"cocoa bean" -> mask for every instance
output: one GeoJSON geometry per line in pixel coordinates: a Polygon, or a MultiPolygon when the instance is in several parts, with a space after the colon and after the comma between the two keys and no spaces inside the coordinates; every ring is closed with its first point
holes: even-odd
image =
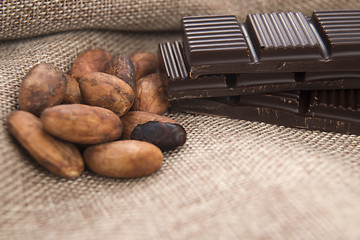
{"type": "Polygon", "coordinates": [[[149,143],[133,140],[121,140],[92,146],[86,149],[84,153],[84,158],[87,166],[93,171],[98,174],[105,176],[119,178],[135,178],[149,175],[158,170],[162,166],[163,156],[161,150],[155,146],[149,143]]]}
{"type": "Polygon", "coordinates": [[[9,131],[30,154],[39,164],[53,173],[59,176],[67,178],[76,178],[84,171],[84,163],[81,155],[77,148],[72,144],[55,138],[51,136],[45,131],[39,118],[28,112],[22,111],[14,111],[9,116],[7,120],[7,127],[9,131]]]}
{"type": "Polygon", "coordinates": [[[68,74],[65,74],[65,76],[67,80],[67,86],[64,98],[63,103],[68,104],[72,104],[81,103],[81,94],[79,86],[79,84],[76,80],[75,78],[68,74]]]}
{"type": "Polygon", "coordinates": [[[18,97],[19,109],[30,112],[36,115],[40,115],[40,114],[45,108],[60,104],[64,98],[67,86],[67,81],[64,73],[60,70],[49,64],[45,63],[41,63],[34,66],[26,75],[22,81],[20,87],[18,97]]]}
{"type": "Polygon", "coordinates": [[[157,146],[164,151],[173,149],[184,144],[186,140],[186,131],[180,124],[173,120],[164,116],[158,115],[157,114],[139,111],[131,111],[124,115],[121,119],[124,128],[123,137],[125,139],[131,139],[144,141],[149,142],[157,146]]]}
{"type": "Polygon", "coordinates": [[[95,106],[103,107],[111,110],[119,116],[123,115],[132,107],[135,97],[134,93],[130,86],[126,83],[120,79],[115,76],[109,74],[98,72],[94,72],[86,75],[82,78],[79,81],[80,88],[84,103],[95,106]]]}
{"type": "Polygon", "coordinates": [[[78,55],[73,64],[71,71],[71,75],[78,80],[80,78],[89,73],[94,72],[101,72],[105,71],[106,66],[109,61],[111,60],[112,56],[108,51],[101,49],[93,49],[86,51],[78,55]]]}
{"type": "Polygon", "coordinates": [[[51,134],[57,137],[74,143],[83,144],[93,144],[111,141],[114,140],[119,139],[122,133],[122,124],[118,116],[110,110],[104,108],[93,106],[89,106],[81,104],[63,104],[65,105],[60,105],[49,108],[42,112],[41,116],[41,120],[45,129],[51,134]]]}
{"type": "Polygon", "coordinates": [[[142,78],[137,81],[136,88],[136,96],[133,107],[133,110],[138,111],[144,111],[158,114],[162,114],[166,112],[169,106],[168,90],[167,85],[160,77],[160,75],[156,73],[153,73],[142,78]]]}
{"type": "Polygon", "coordinates": [[[157,57],[155,54],[148,52],[135,52],[131,57],[131,59],[134,65],[135,71],[135,75],[136,81],[144,77],[149,74],[153,73],[157,73],[156,72],[158,68],[158,62],[157,57]]]}
{"type": "Polygon", "coordinates": [[[117,77],[125,82],[135,91],[136,80],[135,77],[135,71],[134,66],[131,60],[127,55],[122,54],[118,54],[112,57],[112,59],[108,63],[105,72],[109,74],[113,75],[117,77]]]}

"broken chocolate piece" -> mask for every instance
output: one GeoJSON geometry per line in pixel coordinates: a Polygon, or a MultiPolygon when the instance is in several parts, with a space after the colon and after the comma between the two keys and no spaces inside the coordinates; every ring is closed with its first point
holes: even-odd
{"type": "Polygon", "coordinates": [[[290,127],[312,130],[330,131],[348,134],[353,134],[360,135],[360,89],[352,90],[328,90],[306,91],[295,91],[266,94],[256,94],[231,97],[225,97],[201,99],[184,99],[172,101],[171,111],[176,111],[222,116],[239,119],[262,122],[290,127]]]}

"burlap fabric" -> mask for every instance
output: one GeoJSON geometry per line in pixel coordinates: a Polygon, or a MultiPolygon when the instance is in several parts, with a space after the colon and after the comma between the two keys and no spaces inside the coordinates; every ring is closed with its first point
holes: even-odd
{"type": "Polygon", "coordinates": [[[163,30],[177,30],[180,17],[184,15],[219,13],[230,13],[238,15],[241,20],[248,12],[263,12],[285,10],[300,10],[308,14],[314,9],[349,8],[360,8],[360,1],[259,0],[253,1],[189,1],[153,0],[139,1],[122,0],[114,1],[1,1],[0,6],[0,37],[3,41],[0,46],[0,92],[1,112],[0,141],[0,239],[355,239],[360,239],[360,137],[356,136],[294,129],[254,122],[215,117],[175,113],[167,115],[182,123],[188,134],[188,139],[184,147],[165,153],[165,162],[160,171],[146,178],[123,180],[100,177],[87,170],[81,177],[75,180],[63,180],[40,168],[7,132],[5,120],[9,112],[17,108],[16,98],[21,80],[30,67],[41,61],[49,62],[67,72],[77,54],[85,49],[100,47],[115,53],[122,52],[129,54],[138,50],[156,51],[157,43],[180,38],[178,33],[168,33],[163,30]]]}

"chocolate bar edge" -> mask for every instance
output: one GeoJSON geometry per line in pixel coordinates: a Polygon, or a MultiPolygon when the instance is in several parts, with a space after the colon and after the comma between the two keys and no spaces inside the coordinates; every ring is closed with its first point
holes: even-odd
{"type": "Polygon", "coordinates": [[[330,132],[335,132],[345,134],[349,134],[360,135],[360,121],[351,121],[348,119],[335,119],[334,115],[326,117],[326,114],[320,115],[321,117],[310,114],[306,114],[304,115],[289,111],[269,107],[251,106],[232,106],[218,101],[214,101],[210,99],[182,99],[178,100],[172,101],[170,111],[173,112],[182,112],[194,114],[204,114],[214,116],[226,117],[243,120],[261,122],[282,126],[296,128],[311,130],[316,130],[330,132]]]}
{"type": "Polygon", "coordinates": [[[249,86],[245,86],[233,88],[225,87],[218,87],[203,89],[190,89],[187,87],[182,89],[180,88],[174,91],[169,85],[169,100],[185,99],[206,98],[212,97],[233,96],[249,94],[254,94],[272,92],[280,92],[294,90],[314,90],[325,89],[329,90],[334,89],[356,89],[360,88],[360,79],[336,79],[338,80],[324,81],[316,81],[309,83],[296,83],[298,82],[284,84],[280,85],[273,84],[267,85],[249,86]]]}

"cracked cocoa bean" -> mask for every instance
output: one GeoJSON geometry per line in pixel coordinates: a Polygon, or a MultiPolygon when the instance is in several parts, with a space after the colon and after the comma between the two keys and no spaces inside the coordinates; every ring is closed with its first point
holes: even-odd
{"type": "Polygon", "coordinates": [[[184,144],[186,140],[186,131],[180,124],[173,120],[169,118],[155,114],[146,112],[138,111],[131,111],[124,115],[121,119],[124,129],[123,138],[128,139],[132,139],[144,141],[149,142],[157,146],[164,151],[173,149],[184,144]]]}
{"type": "Polygon", "coordinates": [[[18,99],[19,109],[30,112],[38,116],[44,109],[56,105],[61,104],[64,98],[67,86],[67,81],[64,73],[60,70],[49,64],[45,63],[41,63],[34,66],[26,75],[22,82],[19,90],[18,99]]]}
{"type": "Polygon", "coordinates": [[[59,176],[67,178],[76,178],[84,171],[84,163],[81,154],[74,144],[69,143],[55,138],[50,135],[45,131],[39,118],[28,112],[22,111],[14,111],[9,116],[7,120],[7,126],[9,131],[30,154],[39,164],[53,173],[59,176]]]}
{"type": "Polygon", "coordinates": [[[76,80],[75,78],[68,74],[65,74],[67,81],[67,86],[64,98],[63,103],[68,104],[72,104],[81,103],[81,94],[79,86],[79,84],[76,80]]]}

